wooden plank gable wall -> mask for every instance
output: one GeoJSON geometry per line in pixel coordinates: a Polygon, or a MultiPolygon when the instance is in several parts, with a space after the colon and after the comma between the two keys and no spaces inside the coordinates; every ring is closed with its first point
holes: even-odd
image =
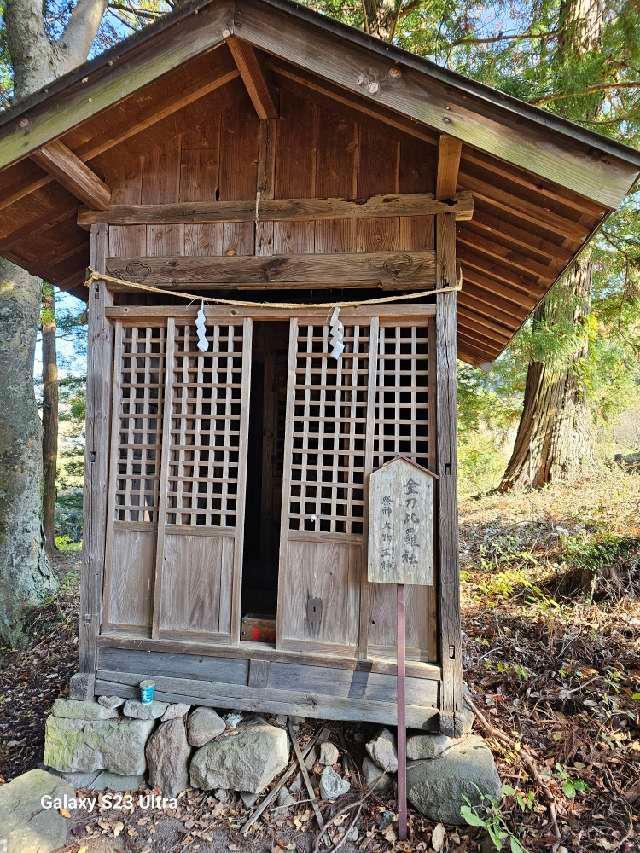
{"type": "MultiPolygon", "coordinates": [[[[383,193],[433,193],[435,176],[435,147],[368,119],[283,79],[279,87],[279,119],[260,121],[240,80],[177,113],[130,141],[125,157],[104,155],[96,163],[112,190],[112,205],[167,205],[180,202],[247,200],[255,203],[258,189],[261,199],[322,198],[364,198],[383,193]]],[[[109,232],[110,258],[236,256],[420,251],[433,249],[433,216],[383,217],[376,219],[322,219],[315,222],[261,221],[259,201],[257,207],[258,228],[251,222],[110,225],[109,232]]],[[[123,271],[123,267],[110,260],[110,269],[123,271]]]]}

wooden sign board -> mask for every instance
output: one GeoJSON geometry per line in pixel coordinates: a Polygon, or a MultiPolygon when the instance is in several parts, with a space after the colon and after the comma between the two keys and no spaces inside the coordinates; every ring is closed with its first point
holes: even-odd
{"type": "Polygon", "coordinates": [[[434,539],[433,529],[434,503],[434,484],[435,476],[424,468],[403,457],[398,457],[371,474],[369,486],[369,524],[368,581],[374,583],[428,585],[433,585],[434,539]]]}

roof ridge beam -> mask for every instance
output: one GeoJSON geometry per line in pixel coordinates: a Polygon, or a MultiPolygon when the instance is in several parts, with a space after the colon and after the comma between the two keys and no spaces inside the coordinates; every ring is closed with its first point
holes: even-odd
{"type": "Polygon", "coordinates": [[[85,204],[95,209],[104,210],[109,208],[111,200],[111,188],[72,151],[61,140],[54,140],[32,152],[30,156],[32,160],[73,195],[85,204]]]}

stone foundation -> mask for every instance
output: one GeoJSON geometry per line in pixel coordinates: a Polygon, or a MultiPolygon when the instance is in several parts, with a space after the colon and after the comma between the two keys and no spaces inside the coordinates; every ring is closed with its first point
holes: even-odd
{"type": "MultiPolygon", "coordinates": [[[[189,786],[209,791],[224,802],[237,793],[246,801],[254,802],[288,766],[292,752],[284,718],[266,719],[258,715],[219,714],[211,708],[153,702],[147,706],[135,701],[102,696],[97,700],[58,699],[46,724],[44,762],[75,787],[134,791],[147,784],[167,797],[175,797],[189,786]]],[[[408,732],[408,798],[417,810],[436,822],[461,823],[460,810],[466,798],[472,803],[480,801],[480,793],[499,800],[501,787],[491,752],[476,734],[459,738],[408,732]]],[[[361,770],[365,786],[375,786],[381,795],[394,796],[398,763],[395,733],[384,727],[364,744],[366,753],[361,770]]],[[[350,790],[351,782],[342,755],[334,744],[327,739],[312,749],[305,761],[322,799],[335,800],[350,790]]],[[[295,805],[294,788],[283,788],[277,804],[284,809],[295,805]]]]}

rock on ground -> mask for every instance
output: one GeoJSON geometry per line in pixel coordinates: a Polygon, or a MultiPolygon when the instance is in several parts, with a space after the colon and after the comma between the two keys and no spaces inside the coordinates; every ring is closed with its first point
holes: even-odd
{"type": "Polygon", "coordinates": [[[213,709],[206,707],[197,707],[188,718],[188,740],[190,745],[194,747],[202,747],[214,738],[223,733],[225,729],[225,722],[213,709]]]}
{"type": "Polygon", "coordinates": [[[338,762],[340,755],[339,751],[335,745],[330,742],[324,742],[320,744],[320,750],[319,763],[325,766],[330,766],[335,764],[338,762]]]}
{"type": "Polygon", "coordinates": [[[167,704],[162,702],[153,701],[145,704],[137,700],[127,700],[124,705],[124,715],[130,718],[142,720],[154,720],[163,716],[167,709],[167,704]]]}
{"type": "Polygon", "coordinates": [[[161,722],[184,717],[189,711],[191,706],[187,704],[179,703],[168,705],[165,712],[161,718],[161,722]]]}
{"type": "Polygon", "coordinates": [[[242,792],[258,793],[264,790],[275,777],[286,768],[289,756],[288,736],[285,731],[264,721],[259,721],[242,727],[229,736],[211,741],[197,751],[191,762],[190,769],[191,786],[206,790],[224,788],[242,792]]]}
{"type": "Polygon", "coordinates": [[[499,799],[501,791],[501,784],[491,752],[482,738],[474,734],[457,741],[436,758],[418,761],[410,765],[407,770],[407,785],[408,799],[421,813],[431,820],[460,825],[465,823],[459,812],[465,801],[465,797],[476,806],[480,801],[480,792],[486,796],[499,799]]]}
{"type": "Polygon", "coordinates": [[[331,766],[326,766],[322,772],[319,785],[322,798],[328,800],[334,800],[348,792],[351,787],[349,782],[341,777],[331,766]]]}
{"type": "Polygon", "coordinates": [[[145,777],[143,774],[126,776],[113,773],[108,771],[104,771],[99,773],[91,785],[87,786],[96,791],[109,790],[123,792],[136,791],[140,788],[145,786],[145,777]]]}
{"type": "Polygon", "coordinates": [[[60,778],[43,770],[31,770],[0,787],[0,838],[6,841],[6,847],[0,844],[0,849],[9,853],[46,853],[57,850],[66,844],[67,834],[67,822],[55,808],[44,809],[41,802],[43,796],[48,795],[52,797],[75,797],[75,789],[60,778]]]}
{"type": "Polygon", "coordinates": [[[366,744],[366,748],[372,760],[380,769],[393,773],[397,772],[398,766],[398,762],[394,736],[388,729],[382,729],[377,736],[366,744]]]}
{"type": "Polygon", "coordinates": [[[116,696],[101,696],[96,700],[99,704],[111,710],[115,710],[123,705],[125,701],[123,698],[116,696]]]}
{"type": "Polygon", "coordinates": [[[185,727],[182,717],[162,723],[150,736],[146,746],[146,755],[149,772],[150,787],[158,787],[164,796],[175,797],[188,786],[188,764],[190,753],[190,748],[187,739],[185,727]]]}
{"type": "Polygon", "coordinates": [[[144,747],[153,726],[153,721],[119,719],[91,721],[50,716],[46,721],[44,759],[46,765],[63,772],[91,772],[97,770],[105,770],[125,776],[144,774],[146,767],[144,747]]]}
{"type": "Polygon", "coordinates": [[[440,734],[417,734],[409,737],[407,741],[407,759],[413,760],[424,759],[431,759],[440,755],[447,749],[458,742],[456,739],[440,734]]]}
{"type": "Polygon", "coordinates": [[[55,700],[52,713],[55,717],[90,721],[110,719],[119,717],[116,708],[106,707],[104,704],[88,700],[77,700],[60,698],[55,700]]]}
{"type": "Polygon", "coordinates": [[[391,776],[377,766],[366,755],[363,760],[362,770],[365,783],[368,789],[375,785],[375,790],[381,794],[390,790],[393,784],[391,776]]]}

